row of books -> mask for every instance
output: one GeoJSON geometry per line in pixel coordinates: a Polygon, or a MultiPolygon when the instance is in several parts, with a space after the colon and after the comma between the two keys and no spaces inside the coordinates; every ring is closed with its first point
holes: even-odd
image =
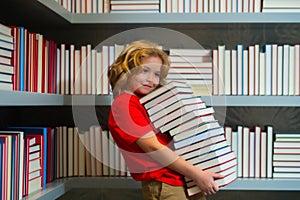
{"type": "MultiPolygon", "coordinates": [[[[121,153],[108,131],[102,130],[100,126],[92,126],[87,130],[81,131],[76,127],[12,127],[0,132],[0,187],[0,194],[3,199],[19,199],[31,193],[42,189],[50,182],[58,178],[82,176],[130,176],[121,153]]],[[[195,110],[211,110],[206,114],[185,120],[186,114],[182,114],[181,121],[164,133],[173,135],[175,152],[187,161],[204,170],[221,173],[226,178],[217,180],[219,187],[229,184],[238,177],[245,178],[300,178],[300,151],[300,133],[273,133],[272,127],[266,125],[265,130],[257,125],[253,131],[244,126],[237,126],[235,131],[230,127],[221,127],[215,119],[211,117],[212,109],[205,108],[195,108],[195,110]]],[[[187,190],[190,197],[200,192],[193,181],[186,177],[187,190]]]]}
{"type": "Polygon", "coordinates": [[[235,153],[237,158],[237,176],[243,178],[272,178],[273,176],[273,129],[270,125],[263,128],[259,126],[254,126],[253,130],[248,127],[239,125],[235,129],[233,132],[233,127],[228,126],[224,127],[225,131],[225,135],[227,140],[230,144],[232,149],[235,153]]]}
{"type": "MultiPolygon", "coordinates": [[[[239,43],[235,49],[227,50],[225,45],[219,45],[217,49],[168,49],[171,66],[167,79],[170,80],[184,81],[191,85],[194,91],[198,95],[300,95],[300,79],[299,75],[300,67],[299,61],[300,53],[300,44],[291,45],[265,44],[262,50],[258,44],[246,47],[239,43]]],[[[93,48],[91,44],[84,45],[76,49],[74,44],[62,44],[58,45],[54,41],[45,39],[42,34],[30,32],[25,27],[7,27],[11,32],[8,38],[14,38],[13,43],[5,42],[13,46],[10,52],[10,57],[5,57],[11,62],[4,64],[0,62],[0,90],[15,90],[45,93],[66,94],[101,94],[106,95],[111,94],[107,76],[107,70],[109,66],[124,48],[127,44],[121,44],[105,45],[93,48]]]]}
{"type": "Polygon", "coordinates": [[[83,0],[85,1],[77,0],[56,0],[57,2],[70,12],[75,13],[140,13],[138,12],[147,13],[212,13],[216,13],[223,12],[221,13],[242,12],[261,12],[262,2],[261,0],[246,1],[242,0],[175,0],[110,0],[83,0]]]}
{"type": "Polygon", "coordinates": [[[80,176],[130,176],[127,167],[118,147],[116,145],[109,131],[103,129],[99,126],[92,126],[87,130],[80,132],[77,127],[67,127],[63,126],[58,128],[55,138],[52,142],[57,145],[56,150],[56,155],[54,159],[56,164],[56,178],[80,176]]]}
{"type": "Polygon", "coordinates": [[[68,11],[72,13],[108,13],[110,9],[110,0],[54,0],[68,11]]]}
{"type": "Polygon", "coordinates": [[[90,44],[80,47],[80,49],[75,49],[75,45],[57,44],[54,41],[45,39],[42,34],[30,32],[25,27],[11,27],[5,26],[11,31],[10,36],[14,38],[14,46],[13,55],[10,59],[12,64],[8,65],[0,64],[0,90],[11,90],[26,91],[44,93],[67,94],[110,94],[107,76],[107,71],[105,71],[114,59],[115,51],[114,46],[103,46],[100,50],[92,49],[90,44]]]}
{"type": "Polygon", "coordinates": [[[4,131],[0,131],[0,195],[1,199],[21,199],[29,194],[45,188],[47,184],[58,178],[81,176],[130,176],[123,158],[118,148],[111,137],[109,131],[102,130],[100,126],[91,126],[87,131],[81,131],[76,127],[70,127],[63,126],[59,127],[11,127],[4,131]]]}
{"type": "Polygon", "coordinates": [[[225,45],[219,45],[218,48],[212,51],[213,67],[213,94],[216,95],[300,95],[300,61],[300,44],[290,45],[286,44],[282,45],[274,44],[265,44],[261,50],[258,44],[246,47],[242,44],[238,44],[235,49],[227,50],[225,45]]]}

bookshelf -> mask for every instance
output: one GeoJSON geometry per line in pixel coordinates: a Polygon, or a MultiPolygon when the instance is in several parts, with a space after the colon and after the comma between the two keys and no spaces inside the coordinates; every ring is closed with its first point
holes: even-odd
{"type": "MultiPolygon", "coordinates": [[[[51,22],[48,28],[37,20],[30,24],[26,22],[28,25],[32,25],[34,31],[41,31],[58,42],[65,42],[73,30],[75,33],[84,33],[84,31],[76,32],[79,28],[91,28],[91,30],[86,30],[87,38],[92,35],[91,39],[92,43],[100,40],[95,38],[101,35],[100,39],[104,39],[109,36],[121,31],[132,28],[155,25],[170,28],[174,28],[180,31],[190,29],[186,32],[197,39],[202,36],[196,36],[192,32],[199,28],[205,32],[209,33],[209,28],[220,31],[223,28],[227,29],[233,26],[235,30],[246,27],[246,31],[252,31],[251,28],[256,29],[264,28],[263,37],[253,39],[262,43],[276,41],[277,37],[271,36],[269,40],[266,35],[268,31],[274,33],[273,26],[277,30],[283,27],[292,27],[298,30],[300,26],[300,13],[211,13],[203,14],[201,13],[169,14],[75,14],[69,13],[61,6],[52,0],[38,0],[41,4],[37,4],[35,0],[31,0],[26,3],[28,9],[33,5],[32,9],[40,10],[36,13],[30,13],[31,17],[41,16],[44,11],[51,15],[48,18],[51,22]],[[108,27],[107,34],[100,35],[106,30],[98,30],[104,27],[108,27]],[[96,30],[97,34],[91,33],[96,30]]],[[[59,179],[49,184],[46,190],[29,195],[26,199],[53,199],[58,197],[74,188],[88,188],[96,185],[100,188],[106,188],[107,186],[116,187],[140,188],[139,184],[129,178],[99,177],[80,177],[76,178],[59,179]]],[[[254,107],[257,109],[264,107],[274,107],[279,109],[286,108],[299,109],[300,96],[212,96],[214,97],[203,96],[203,100],[209,105],[220,107],[226,106],[231,107],[254,107]]],[[[12,109],[16,109],[16,107],[34,107],[35,113],[42,107],[68,107],[73,105],[73,97],[67,95],[41,94],[13,91],[0,91],[0,107],[6,110],[12,109]]],[[[294,191],[300,191],[299,185],[300,179],[237,179],[239,180],[221,189],[225,190],[294,191]]],[[[91,102],[97,102],[96,105],[103,106],[109,106],[112,101],[112,96],[90,96],[76,96],[76,105],[91,105],[91,102]]],[[[86,38],[77,40],[82,34],[70,37],[70,43],[77,41],[79,45],[86,42],[86,38]]],[[[8,20],[9,24],[17,24],[17,16],[13,16],[13,21],[8,20]]],[[[215,47],[218,41],[208,44],[213,38],[204,44],[215,47]]],[[[280,38],[278,42],[291,42],[286,38],[280,38]]],[[[294,43],[299,42],[299,37],[292,36],[294,43]]],[[[19,8],[22,7],[22,3],[17,3],[19,8]]],[[[237,42],[233,40],[230,43],[234,44],[237,42]]],[[[203,40],[207,39],[210,36],[206,36],[203,40]]],[[[225,41],[226,37],[219,40],[225,41]]],[[[237,39],[247,38],[245,36],[237,39]]],[[[26,119],[24,123],[29,123],[26,119]]],[[[23,24],[24,20],[19,22],[23,24]]],[[[247,40],[246,43],[252,43],[247,40]]],[[[13,0],[9,2],[17,2],[13,0]]]]}

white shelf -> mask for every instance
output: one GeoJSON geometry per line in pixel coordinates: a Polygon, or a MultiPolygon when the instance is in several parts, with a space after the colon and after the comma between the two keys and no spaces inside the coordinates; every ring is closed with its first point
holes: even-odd
{"type": "MultiPolygon", "coordinates": [[[[130,177],[75,177],[73,178],[58,179],[48,184],[46,189],[29,195],[28,197],[24,198],[29,200],[38,199],[49,200],[55,199],[72,189],[81,188],[98,189],[96,188],[107,189],[137,189],[141,188],[140,182],[134,180],[130,177]]],[[[239,179],[226,186],[221,188],[221,190],[249,190],[272,191],[300,191],[300,179],[239,179]]]]}
{"type": "Polygon", "coordinates": [[[16,91],[0,91],[0,105],[3,106],[75,106],[73,105],[80,106],[91,106],[95,105],[99,106],[103,106],[111,105],[112,101],[112,96],[110,95],[68,95],[48,94],[28,92],[16,91]]]}
{"type": "Polygon", "coordinates": [[[41,3],[68,21],[73,24],[81,23],[85,24],[101,23],[105,24],[132,23],[140,23],[144,24],[151,23],[194,23],[203,23],[207,24],[214,23],[300,23],[300,13],[132,13],[126,14],[120,13],[86,14],[77,14],[68,12],[66,9],[53,0],[37,0],[41,3]]]}
{"type": "MultiPolygon", "coordinates": [[[[114,98],[110,95],[69,95],[47,94],[27,92],[15,91],[0,91],[0,105],[3,106],[91,106],[95,105],[100,106],[110,106],[114,98]]],[[[300,96],[202,96],[201,99],[206,102],[206,105],[211,106],[228,106],[269,107],[300,107],[300,96]]]]}
{"type": "Polygon", "coordinates": [[[260,179],[248,178],[244,178],[242,179],[238,179],[230,184],[226,186],[221,188],[221,190],[251,190],[272,191],[300,191],[300,179],[260,179]]]}
{"type": "Polygon", "coordinates": [[[265,107],[299,107],[300,105],[300,96],[204,96],[200,98],[208,105],[213,106],[234,106],[265,107]]]}

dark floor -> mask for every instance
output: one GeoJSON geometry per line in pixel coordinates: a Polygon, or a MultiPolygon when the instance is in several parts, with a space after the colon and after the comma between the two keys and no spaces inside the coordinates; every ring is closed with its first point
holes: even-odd
{"type": "MultiPolygon", "coordinates": [[[[142,195],[140,189],[73,189],[62,196],[57,200],[79,200],[83,199],[94,200],[142,200],[142,195]]],[[[284,191],[219,191],[217,194],[207,197],[207,200],[300,200],[300,192],[284,191]]]]}

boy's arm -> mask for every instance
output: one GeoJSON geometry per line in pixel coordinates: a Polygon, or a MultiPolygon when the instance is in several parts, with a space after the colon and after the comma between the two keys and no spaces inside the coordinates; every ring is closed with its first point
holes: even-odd
{"type": "Polygon", "coordinates": [[[162,164],[167,167],[181,174],[194,180],[197,184],[200,189],[205,195],[212,194],[216,193],[220,188],[215,184],[214,179],[217,178],[221,178],[222,176],[216,173],[206,172],[194,166],[179,156],[169,148],[161,144],[157,139],[154,132],[152,131],[145,135],[136,142],[140,148],[154,159],[162,164]]]}

